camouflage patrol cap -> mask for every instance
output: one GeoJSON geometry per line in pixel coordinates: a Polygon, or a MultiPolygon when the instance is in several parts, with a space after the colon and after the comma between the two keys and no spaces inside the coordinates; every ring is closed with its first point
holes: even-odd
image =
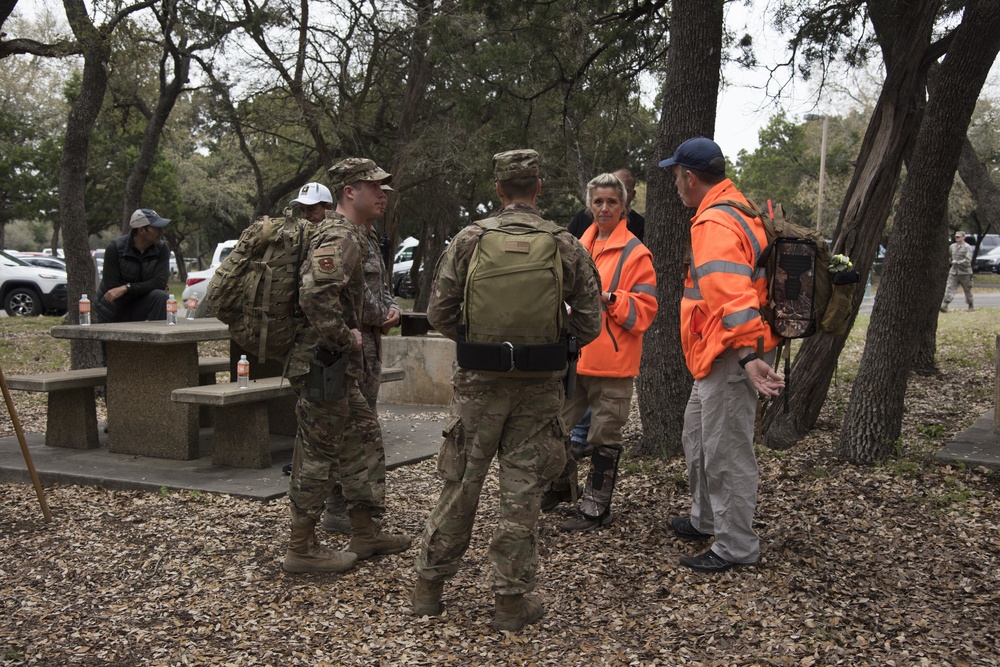
{"type": "Polygon", "coordinates": [[[373,160],[353,157],[340,161],[328,170],[330,177],[332,190],[336,192],[346,186],[359,181],[373,181],[387,184],[391,181],[392,175],[377,166],[373,160]]]}
{"type": "Polygon", "coordinates": [[[501,181],[522,178],[538,177],[540,173],[539,166],[539,156],[536,151],[529,149],[517,149],[494,154],[493,159],[493,166],[496,180],[501,181]]]}

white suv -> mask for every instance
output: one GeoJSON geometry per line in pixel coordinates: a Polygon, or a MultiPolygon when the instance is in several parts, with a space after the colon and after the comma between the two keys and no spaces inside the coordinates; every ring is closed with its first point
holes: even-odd
{"type": "Polygon", "coordinates": [[[8,316],[36,316],[48,313],[60,315],[66,313],[67,286],[67,275],[65,271],[33,266],[7,253],[0,252],[0,299],[8,316]]]}
{"type": "Polygon", "coordinates": [[[182,293],[182,304],[186,307],[192,297],[196,297],[199,303],[203,300],[209,283],[219,265],[230,254],[237,244],[237,240],[228,240],[218,244],[214,252],[212,261],[208,269],[188,273],[185,288],[182,293]]]}

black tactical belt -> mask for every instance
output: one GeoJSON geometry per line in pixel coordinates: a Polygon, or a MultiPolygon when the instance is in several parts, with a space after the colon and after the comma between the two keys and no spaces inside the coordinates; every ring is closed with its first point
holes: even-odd
{"type": "Polygon", "coordinates": [[[456,353],[458,365],[463,369],[499,372],[521,371],[536,372],[565,370],[567,366],[568,350],[565,341],[549,344],[515,345],[508,342],[500,343],[480,343],[459,341],[457,345],[456,353]]]}

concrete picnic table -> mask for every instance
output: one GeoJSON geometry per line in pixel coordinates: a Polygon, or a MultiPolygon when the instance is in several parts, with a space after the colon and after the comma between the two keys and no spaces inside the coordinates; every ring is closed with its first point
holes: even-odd
{"type": "Polygon", "coordinates": [[[202,341],[229,340],[228,326],[214,318],[190,319],[179,319],[177,325],[167,325],[165,321],[157,321],[54,326],[50,332],[54,338],[102,341],[106,344],[107,360],[108,451],[181,460],[189,460],[199,457],[199,406],[171,401],[171,392],[176,389],[198,385],[199,375],[198,343],[202,341]]]}

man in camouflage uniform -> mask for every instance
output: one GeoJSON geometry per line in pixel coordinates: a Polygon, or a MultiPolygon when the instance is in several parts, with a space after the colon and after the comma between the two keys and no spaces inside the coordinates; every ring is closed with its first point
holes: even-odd
{"type": "Polygon", "coordinates": [[[972,264],[974,249],[966,240],[965,232],[960,231],[955,233],[954,242],[949,247],[949,263],[950,267],[945,295],[940,307],[940,312],[947,313],[949,305],[953,299],[958,287],[962,287],[969,311],[974,310],[972,286],[973,273],[972,264]]]}
{"type": "MultiPolygon", "coordinates": [[[[383,534],[370,515],[376,505],[375,492],[369,480],[367,456],[358,434],[377,420],[357,384],[363,370],[360,327],[363,305],[363,266],[368,248],[357,226],[339,212],[331,212],[315,226],[301,267],[299,304],[309,323],[298,330],[286,374],[297,396],[296,415],[298,420],[289,493],[292,515],[290,544],[282,566],[286,572],[316,572],[345,571],[358,559],[402,551],[410,546],[409,537],[383,534]],[[316,545],[315,529],[325,501],[339,477],[346,498],[352,526],[352,536],[347,552],[329,551],[316,545]],[[315,381],[330,359],[347,355],[343,397],[323,396],[315,381]]],[[[376,168],[370,180],[344,185],[333,175],[339,201],[344,200],[365,209],[374,209],[381,194],[380,183],[390,175],[376,168]]]]}
{"type": "MultiPolygon", "coordinates": [[[[439,615],[444,581],[454,576],[469,545],[481,489],[494,455],[499,457],[501,518],[488,551],[494,567],[495,629],[516,630],[539,619],[545,613],[539,601],[525,595],[534,589],[537,561],[537,522],[542,492],[559,473],[565,463],[564,441],[568,433],[558,417],[565,395],[562,380],[565,370],[527,377],[457,368],[453,377],[454,395],[452,414],[437,463],[444,485],[438,502],[427,521],[415,567],[418,577],[412,598],[416,615],[439,615]]],[[[565,320],[565,328],[584,345],[597,337],[601,321],[599,276],[589,254],[570,233],[558,228],[554,233],[563,269],[562,299],[572,310],[565,320]]],[[[427,315],[430,325],[449,338],[459,341],[459,326],[463,318],[463,302],[470,262],[484,229],[472,224],[457,234],[438,263],[427,315]]],[[[541,187],[538,154],[532,150],[515,150],[496,154],[493,159],[497,193],[504,208],[494,219],[515,221],[539,228],[553,223],[544,222],[534,204],[541,187]]]]}
{"type": "MultiPolygon", "coordinates": [[[[386,203],[386,192],[391,191],[387,178],[379,183],[382,195],[375,198],[372,209],[359,209],[353,205],[356,199],[345,200],[342,196],[338,196],[337,212],[357,225],[367,247],[367,256],[363,264],[364,283],[363,312],[361,322],[363,370],[358,380],[360,390],[374,413],[380,385],[381,367],[381,335],[399,323],[401,311],[387,287],[385,266],[381,255],[378,236],[373,227],[374,221],[384,215],[386,203]]],[[[374,499],[373,514],[382,514],[385,509],[385,455],[379,422],[363,421],[353,423],[364,429],[351,437],[359,437],[365,448],[374,499]]],[[[372,160],[348,157],[329,170],[338,195],[343,194],[343,186],[356,183],[383,174],[372,160]]],[[[342,489],[339,483],[327,499],[321,525],[325,531],[346,534],[352,532],[342,489]]]]}

